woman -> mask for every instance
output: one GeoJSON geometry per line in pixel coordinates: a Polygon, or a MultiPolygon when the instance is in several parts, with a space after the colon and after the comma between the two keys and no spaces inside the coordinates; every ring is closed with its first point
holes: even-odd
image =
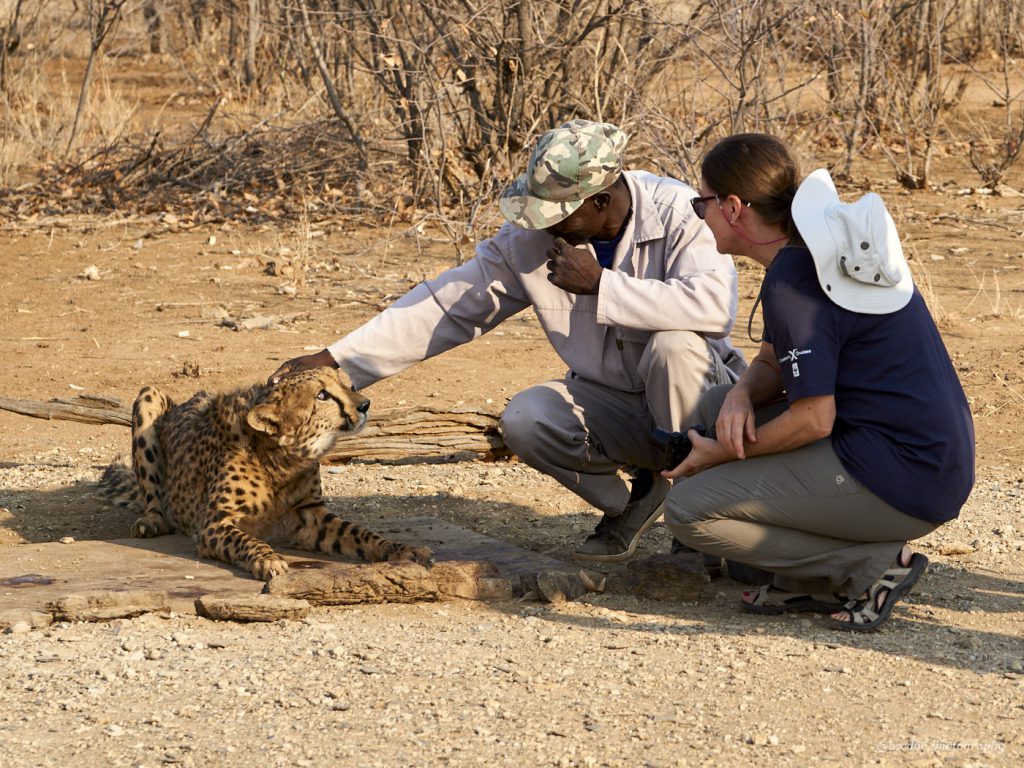
{"type": "Polygon", "coordinates": [[[760,292],[764,329],[759,354],[735,385],[711,389],[699,404],[702,423],[714,425],[713,438],[688,433],[694,448],[685,461],[665,476],[678,479],[665,502],[665,520],[675,537],[688,547],[772,572],[773,583],[743,594],[743,609],[759,614],[803,610],[830,612],[836,628],[868,631],[881,625],[926,569],[927,559],[906,544],[958,515],[974,483],[974,434],[968,404],[944,346],[920,293],[914,287],[892,220],[878,195],[869,194],[852,204],[841,203],[827,171],[816,171],[800,184],[798,166],[783,143],[765,134],[744,134],[725,138],[703,159],[701,196],[691,202],[714,234],[719,252],[750,257],[767,269],[760,292]]]}

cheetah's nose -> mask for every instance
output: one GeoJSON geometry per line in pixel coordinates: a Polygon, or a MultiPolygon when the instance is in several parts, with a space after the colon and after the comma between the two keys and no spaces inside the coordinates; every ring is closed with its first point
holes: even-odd
{"type": "Polygon", "coordinates": [[[357,406],[357,410],[361,413],[366,414],[370,406],[370,401],[368,400],[357,406]]]}

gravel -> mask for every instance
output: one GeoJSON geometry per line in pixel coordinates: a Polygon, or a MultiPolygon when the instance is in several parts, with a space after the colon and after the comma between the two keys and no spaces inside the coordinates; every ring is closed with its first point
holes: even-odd
{"type": "MultiPolygon", "coordinates": [[[[263,624],[215,622],[192,616],[147,616],[104,623],[59,623],[41,630],[17,625],[0,637],[0,766],[200,766],[441,765],[664,766],[687,765],[1019,765],[1024,755],[1024,656],[1018,484],[992,478],[982,478],[964,516],[920,543],[933,562],[928,575],[882,631],[868,635],[837,633],[815,616],[752,617],[736,609],[742,586],[725,578],[712,582],[697,603],[677,605],[600,594],[553,607],[530,602],[419,604],[314,609],[304,620],[263,624]]],[[[428,513],[560,558],[597,518],[576,499],[522,464],[460,463],[383,466],[357,463],[325,470],[325,493],[357,520],[428,513]]],[[[25,489],[45,487],[86,494],[99,465],[68,463],[3,468],[0,501],[6,509],[26,502],[25,489]]],[[[667,544],[667,533],[659,526],[644,541],[651,554],[667,544]]]]}

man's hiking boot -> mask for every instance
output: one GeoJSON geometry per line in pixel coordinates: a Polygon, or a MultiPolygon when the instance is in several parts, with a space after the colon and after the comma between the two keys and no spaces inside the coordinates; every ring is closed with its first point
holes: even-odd
{"type": "Polygon", "coordinates": [[[606,513],[599,522],[594,532],[572,556],[574,561],[585,564],[615,564],[628,561],[635,553],[639,539],[657,520],[662,512],[661,505],[671,486],[671,482],[649,470],[640,469],[632,485],[631,498],[621,514],[613,516],[606,513]]]}

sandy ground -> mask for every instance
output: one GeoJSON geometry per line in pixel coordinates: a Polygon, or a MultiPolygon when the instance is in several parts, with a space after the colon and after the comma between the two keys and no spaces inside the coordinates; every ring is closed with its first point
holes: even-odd
{"type": "MultiPolygon", "coordinates": [[[[1021,521],[1024,441],[1024,199],[973,193],[954,168],[940,188],[909,194],[877,182],[904,234],[914,273],[938,322],[971,402],[978,434],[978,483],[960,518],[917,544],[933,562],[927,575],[881,631],[870,635],[835,633],[818,617],[755,618],[738,611],[741,585],[726,578],[712,581],[696,603],[674,604],[598,594],[561,606],[516,602],[317,609],[306,621],[250,625],[154,615],[100,624],[66,624],[0,635],[0,765],[309,765],[758,765],[1011,766],[1024,760],[1024,525],[1021,521]]],[[[452,260],[452,251],[428,232],[350,229],[327,220],[303,229],[204,227],[157,216],[144,219],[37,219],[3,225],[0,300],[4,357],[0,396],[40,400],[92,392],[130,401],[143,383],[178,394],[237,386],[264,378],[285,358],[322,347],[452,260]],[[268,328],[235,331],[222,318],[272,318],[268,328]]],[[[564,560],[596,522],[596,512],[549,480],[515,462],[460,461],[394,464],[354,463],[324,473],[330,502],[363,522],[429,515],[564,560]]],[[[128,447],[125,428],[33,419],[0,411],[0,548],[62,539],[121,539],[131,522],[94,498],[92,485],[104,465],[128,447]]],[[[532,316],[523,315],[483,339],[372,387],[373,410],[415,404],[493,409],[522,387],[562,373],[532,316]]],[[[741,321],[744,330],[761,273],[748,263],[741,266],[741,321]]],[[[669,536],[660,524],[644,538],[641,557],[666,550],[669,536]]]]}

